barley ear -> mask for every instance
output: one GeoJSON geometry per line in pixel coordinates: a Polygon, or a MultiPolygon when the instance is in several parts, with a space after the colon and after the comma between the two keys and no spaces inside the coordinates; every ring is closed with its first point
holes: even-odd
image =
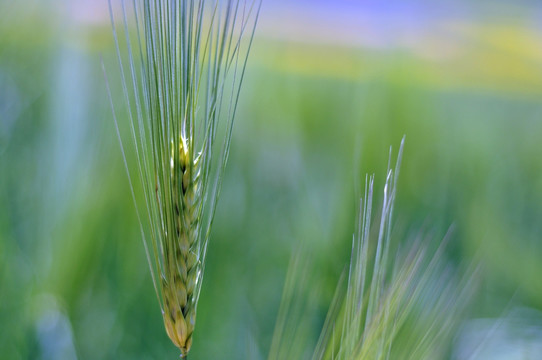
{"type": "Polygon", "coordinates": [[[121,0],[124,40],[120,41],[112,4],[109,0],[109,5],[122,82],[122,95],[127,106],[129,121],[125,124],[114,118],[126,166],[156,293],[161,306],[166,333],[174,344],[180,349],[182,357],[186,357],[191,347],[196,321],[197,306],[205,267],[206,251],[223,175],[228,156],[237,104],[261,4],[259,0],[133,0],[130,8],[121,0]],[[123,46],[127,51],[124,57],[123,46]]]}

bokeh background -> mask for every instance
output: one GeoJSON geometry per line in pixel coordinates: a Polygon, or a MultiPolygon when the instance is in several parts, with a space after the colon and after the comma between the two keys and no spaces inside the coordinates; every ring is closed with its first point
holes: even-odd
{"type": "MultiPolygon", "coordinates": [[[[482,338],[486,344],[474,354],[476,359],[542,359],[542,252],[542,5],[537,1],[439,1],[269,0],[264,3],[242,93],[231,153],[210,245],[192,353],[192,359],[241,359],[268,351],[290,257],[299,242],[310,243],[320,290],[314,320],[317,335],[338,278],[348,260],[356,209],[356,195],[366,172],[375,173],[378,185],[383,183],[390,144],[396,151],[403,135],[407,135],[396,209],[396,242],[409,232],[430,228],[436,246],[450,226],[454,226],[446,257],[458,270],[473,262],[481,265],[476,293],[450,351],[449,358],[465,360],[482,338]]],[[[0,359],[177,359],[178,353],[165,334],[144,253],[100,64],[103,58],[114,93],[120,89],[106,0],[0,0],[0,359]]]]}

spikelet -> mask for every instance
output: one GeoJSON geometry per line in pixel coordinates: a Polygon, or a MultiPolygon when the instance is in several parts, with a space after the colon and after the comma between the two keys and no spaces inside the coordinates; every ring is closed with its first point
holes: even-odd
{"type": "Polygon", "coordinates": [[[195,293],[196,285],[200,283],[202,274],[201,260],[199,261],[196,243],[199,226],[198,215],[201,202],[201,194],[197,192],[200,173],[199,166],[199,157],[192,162],[188,146],[181,140],[178,153],[173,152],[171,158],[171,178],[175,191],[174,199],[175,219],[175,236],[177,241],[172,242],[173,248],[166,251],[164,275],[161,284],[161,289],[164,303],[163,316],[167,333],[171,340],[181,351],[181,356],[186,356],[191,346],[193,333],[195,325],[197,298],[195,293]]]}

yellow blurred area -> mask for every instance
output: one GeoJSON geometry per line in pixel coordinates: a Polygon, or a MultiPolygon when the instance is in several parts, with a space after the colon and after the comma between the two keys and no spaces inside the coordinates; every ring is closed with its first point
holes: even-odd
{"type": "Polygon", "coordinates": [[[446,89],[455,89],[468,88],[526,95],[539,95],[542,91],[542,48],[539,44],[542,35],[530,29],[507,25],[489,25],[466,23],[456,23],[443,26],[447,32],[434,35],[428,34],[409,48],[368,49],[359,47],[337,46],[326,44],[293,42],[259,39],[259,45],[253,55],[253,63],[287,73],[295,73],[311,76],[335,78],[362,82],[368,79],[381,79],[393,81],[403,81],[407,79],[411,84],[446,89]],[[390,77],[385,75],[391,69],[397,76],[390,77]]]}

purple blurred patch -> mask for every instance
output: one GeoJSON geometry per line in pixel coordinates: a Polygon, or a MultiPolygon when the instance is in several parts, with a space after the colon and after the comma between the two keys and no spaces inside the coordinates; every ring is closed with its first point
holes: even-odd
{"type": "Polygon", "coordinates": [[[286,38],[296,41],[321,42],[327,43],[357,45],[379,48],[396,47],[439,29],[441,25],[455,19],[465,19],[471,16],[472,10],[464,3],[438,3],[423,1],[408,1],[390,0],[386,1],[324,0],[274,0],[273,3],[265,1],[262,16],[263,30],[266,36],[286,38]]]}

